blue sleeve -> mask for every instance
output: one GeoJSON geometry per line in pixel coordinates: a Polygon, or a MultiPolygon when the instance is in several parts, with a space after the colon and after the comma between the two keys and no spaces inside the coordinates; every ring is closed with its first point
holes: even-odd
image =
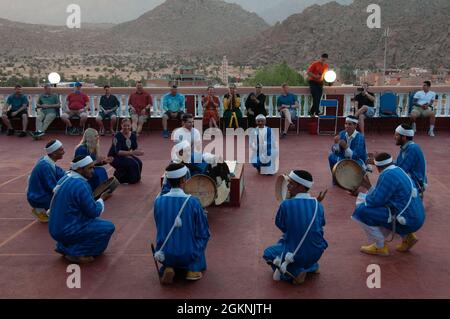
{"type": "MultiPolygon", "coordinates": [[[[47,193],[53,193],[53,190],[56,186],[59,180],[55,175],[51,166],[49,165],[44,165],[40,171],[39,172],[39,178],[42,182],[42,184],[41,184],[47,193]]],[[[58,174],[58,169],[57,172],[58,174]]]]}
{"type": "Polygon", "coordinates": [[[162,99],[162,108],[164,112],[167,112],[168,110],[168,108],[167,95],[164,95],[162,99]]]}
{"type": "Polygon", "coordinates": [[[201,249],[205,249],[208,241],[210,237],[209,227],[206,215],[205,215],[202,207],[199,201],[195,200],[197,201],[195,205],[195,237],[200,245],[201,249]]]}
{"type": "Polygon", "coordinates": [[[57,165],[56,168],[56,176],[57,182],[65,175],[65,171],[59,167],[57,165]]]}
{"type": "Polygon", "coordinates": [[[368,194],[366,198],[366,206],[373,207],[380,207],[384,206],[388,203],[391,196],[394,192],[398,183],[394,176],[391,176],[387,174],[382,174],[379,178],[376,187],[371,189],[368,194]]]}
{"type": "Polygon", "coordinates": [[[181,95],[180,97],[181,101],[182,111],[185,112],[186,110],[186,100],[184,95],[181,95]]]}
{"type": "Polygon", "coordinates": [[[352,140],[353,148],[351,148],[353,152],[352,159],[357,160],[362,159],[365,163],[367,159],[367,154],[366,150],[365,141],[364,137],[360,134],[358,134],[358,138],[356,138],[353,142],[352,140]]]}
{"type": "Polygon", "coordinates": [[[82,213],[89,218],[95,218],[99,217],[102,211],[102,207],[101,204],[96,202],[92,194],[92,190],[89,185],[90,184],[85,183],[81,184],[77,188],[76,192],[77,196],[77,200],[82,213]]]}
{"type": "Polygon", "coordinates": [[[277,99],[277,107],[280,107],[282,104],[281,100],[281,96],[280,95],[277,99]]]}
{"type": "Polygon", "coordinates": [[[284,204],[283,202],[280,206],[276,215],[275,223],[278,228],[284,233],[287,231],[286,221],[285,218],[286,218],[285,213],[284,204]]]}

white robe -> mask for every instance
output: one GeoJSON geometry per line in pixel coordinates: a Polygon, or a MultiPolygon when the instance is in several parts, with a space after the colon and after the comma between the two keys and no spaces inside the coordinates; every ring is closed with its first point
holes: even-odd
{"type": "Polygon", "coordinates": [[[250,135],[250,153],[251,163],[255,165],[258,161],[258,150],[260,157],[260,162],[264,164],[270,162],[270,166],[260,166],[260,175],[273,175],[277,173],[279,168],[279,155],[278,140],[275,135],[275,131],[267,126],[263,128],[258,128],[254,129],[250,135]],[[268,156],[268,130],[271,130],[271,154],[272,155],[268,156]],[[259,146],[257,140],[257,136],[259,136],[259,146]]]}

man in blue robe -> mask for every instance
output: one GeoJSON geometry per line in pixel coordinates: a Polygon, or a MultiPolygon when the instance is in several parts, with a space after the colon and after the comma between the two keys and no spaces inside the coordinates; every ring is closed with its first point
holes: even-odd
{"type": "Polygon", "coordinates": [[[249,137],[251,163],[261,175],[273,175],[277,173],[279,168],[278,136],[276,131],[271,128],[266,126],[266,117],[261,114],[255,118],[257,126],[255,129],[251,129],[249,137]]]}
{"type": "Polygon", "coordinates": [[[171,284],[175,275],[175,271],[187,271],[185,279],[193,281],[198,280],[202,278],[202,271],[206,270],[206,265],[205,250],[210,236],[207,218],[198,198],[185,194],[183,189],[188,171],[187,167],[183,164],[174,164],[169,165],[166,169],[166,177],[170,184],[171,188],[167,194],[159,196],[156,200],[154,206],[154,216],[157,230],[155,259],[159,261],[163,266],[160,270],[160,280],[161,284],[171,284]]]}
{"type": "Polygon", "coordinates": [[[418,192],[412,180],[404,170],[394,164],[391,155],[386,153],[382,153],[377,155],[374,162],[380,175],[376,186],[373,188],[366,174],[362,186],[370,191],[366,196],[362,196],[363,202],[357,205],[352,217],[356,221],[360,223],[366,233],[371,244],[370,245],[361,247],[361,252],[373,255],[380,255],[384,256],[389,255],[389,250],[385,239],[390,233],[399,234],[402,238],[402,243],[396,247],[397,251],[402,252],[407,252],[417,243],[418,239],[414,233],[422,227],[425,219],[425,213],[422,201],[418,196],[418,192]]]}
{"type": "Polygon", "coordinates": [[[277,244],[267,247],[264,252],[263,257],[267,263],[271,266],[274,272],[273,279],[278,280],[290,281],[294,284],[300,284],[305,281],[307,273],[319,273],[319,267],[318,262],[328,245],[324,237],[323,228],[325,224],[324,209],[320,202],[324,199],[326,192],[320,194],[317,199],[310,196],[309,191],[313,185],[313,179],[310,173],[301,170],[297,171],[292,171],[289,176],[288,190],[291,198],[284,200],[279,207],[276,217],[275,224],[283,233],[277,244]]]}
{"type": "Polygon", "coordinates": [[[99,218],[104,211],[104,198],[110,196],[106,191],[99,200],[95,201],[92,192],[91,188],[87,181],[93,175],[94,162],[90,156],[81,156],[75,158],[71,166],[71,171],[64,176],[57,184],[50,209],[49,230],[52,237],[57,243],[56,251],[61,254],[69,261],[75,263],[86,263],[94,261],[94,257],[101,255],[105,250],[114,231],[115,227],[113,223],[99,218]]]}
{"type": "Polygon", "coordinates": [[[329,161],[330,169],[332,170],[335,164],[342,160],[346,159],[350,159],[355,160],[365,171],[366,169],[367,153],[364,135],[360,134],[356,129],[359,122],[358,118],[352,116],[348,116],[345,121],[345,130],[341,131],[338,136],[335,137],[335,143],[332,147],[329,157],[329,161]]]}
{"type": "Polygon", "coordinates": [[[398,126],[395,132],[396,145],[400,146],[400,152],[396,160],[395,164],[406,172],[412,179],[422,197],[427,186],[426,163],[422,150],[418,144],[414,143],[413,139],[414,135],[414,129],[409,125],[403,124],[398,126]]]}
{"type": "Polygon", "coordinates": [[[41,222],[48,222],[48,212],[51,200],[53,196],[53,191],[58,181],[64,176],[65,171],[56,165],[57,161],[62,159],[65,153],[62,143],[57,140],[53,140],[46,145],[45,150],[47,155],[40,158],[33,169],[28,181],[27,194],[27,199],[32,209],[32,214],[41,222]]]}

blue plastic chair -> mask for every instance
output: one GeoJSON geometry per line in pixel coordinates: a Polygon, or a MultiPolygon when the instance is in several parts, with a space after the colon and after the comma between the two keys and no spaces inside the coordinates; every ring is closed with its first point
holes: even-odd
{"type": "Polygon", "coordinates": [[[337,133],[338,115],[338,100],[328,100],[322,99],[319,106],[323,108],[323,115],[318,116],[317,134],[320,135],[336,135],[337,133]],[[333,120],[335,121],[334,126],[334,131],[321,131],[320,128],[320,122],[324,120],[333,120]]]}
{"type": "Polygon", "coordinates": [[[398,105],[398,102],[397,95],[392,92],[386,92],[381,95],[380,100],[379,116],[383,118],[394,118],[398,117],[397,109],[398,105]]]}

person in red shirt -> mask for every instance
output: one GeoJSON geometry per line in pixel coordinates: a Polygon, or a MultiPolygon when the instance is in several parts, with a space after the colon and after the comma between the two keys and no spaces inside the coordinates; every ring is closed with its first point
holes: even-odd
{"type": "Polygon", "coordinates": [[[311,94],[313,98],[313,105],[309,113],[310,116],[320,115],[320,103],[323,93],[323,86],[324,76],[328,69],[328,64],[326,63],[328,59],[328,54],[324,53],[326,54],[322,54],[321,58],[310,65],[307,71],[309,84],[310,86],[311,94]]]}
{"type": "Polygon", "coordinates": [[[88,117],[88,113],[87,109],[89,101],[89,97],[81,91],[82,84],[78,81],[75,85],[75,91],[67,96],[66,103],[66,107],[61,116],[61,120],[66,124],[67,130],[70,135],[75,135],[84,133],[82,132],[88,117]],[[80,126],[78,129],[72,126],[71,120],[74,116],[78,116],[80,119],[80,126]]]}
{"type": "Polygon", "coordinates": [[[136,85],[136,92],[131,94],[128,101],[129,107],[129,111],[132,121],[132,130],[139,135],[142,131],[143,126],[147,121],[151,115],[151,110],[153,103],[151,95],[144,91],[143,88],[142,82],[138,81],[136,85]]]}

